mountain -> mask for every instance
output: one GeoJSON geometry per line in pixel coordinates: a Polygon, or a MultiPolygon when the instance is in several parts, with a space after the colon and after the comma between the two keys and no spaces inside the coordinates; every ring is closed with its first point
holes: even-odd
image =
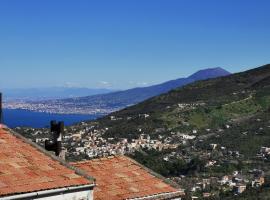
{"type": "MultiPolygon", "coordinates": [[[[101,127],[107,127],[108,131],[106,133],[108,137],[122,138],[127,137],[133,138],[144,132],[155,136],[156,131],[160,129],[162,134],[170,134],[170,132],[181,132],[192,133],[193,130],[197,130],[201,135],[206,134],[206,129],[216,130],[225,127],[226,125],[239,126],[236,130],[242,129],[244,127],[255,129],[251,124],[254,124],[254,120],[258,118],[264,119],[265,123],[269,123],[270,101],[270,64],[247,71],[226,76],[197,82],[176,89],[164,94],[154,97],[136,105],[111,114],[97,121],[101,127]],[[111,120],[112,117],[119,120],[111,120]]],[[[227,145],[239,148],[247,154],[254,154],[260,147],[246,148],[245,143],[241,147],[238,140],[232,140],[232,136],[223,139],[224,144],[227,140],[227,145]]],[[[270,137],[266,140],[260,140],[259,144],[263,146],[270,142],[270,137]]],[[[232,131],[227,134],[237,134],[237,132],[232,131]]],[[[234,137],[238,139],[239,135],[234,137]]]]}
{"type": "Polygon", "coordinates": [[[187,78],[192,79],[197,81],[200,80],[203,80],[207,78],[205,77],[210,78],[214,78],[224,76],[226,76],[230,74],[229,72],[220,67],[216,67],[218,68],[204,69],[206,70],[200,70],[187,78]]]}
{"type": "Polygon", "coordinates": [[[206,79],[229,75],[230,73],[225,70],[221,68],[211,68],[202,70],[201,70],[190,76],[186,78],[182,78],[170,81],[160,84],[147,87],[137,88],[121,91],[104,94],[83,97],[63,99],[59,100],[49,101],[37,102],[37,104],[44,104],[43,108],[44,107],[53,107],[53,105],[57,105],[57,109],[61,108],[66,111],[67,105],[69,110],[74,110],[76,113],[80,107],[84,112],[92,113],[90,112],[98,113],[107,114],[113,111],[119,110],[128,106],[136,104],[150,98],[167,92],[171,90],[199,80],[204,80],[206,79]]]}
{"type": "Polygon", "coordinates": [[[47,88],[33,88],[21,89],[17,88],[11,89],[4,89],[0,90],[5,94],[5,99],[10,100],[30,100],[53,99],[58,99],[76,97],[92,95],[110,93],[108,92],[113,92],[113,90],[105,89],[92,89],[88,88],[68,87],[49,87],[47,88]]]}
{"type": "Polygon", "coordinates": [[[135,104],[142,101],[154,96],[167,92],[178,87],[191,83],[195,81],[229,75],[230,73],[225,70],[221,68],[211,68],[209,69],[201,70],[190,76],[186,78],[181,78],[160,84],[147,87],[137,88],[107,94],[97,95],[86,97],[62,100],[65,101],[88,101],[89,103],[94,102],[101,102],[102,105],[106,107],[106,106],[110,107],[113,106],[120,107],[124,107],[135,104]]]}

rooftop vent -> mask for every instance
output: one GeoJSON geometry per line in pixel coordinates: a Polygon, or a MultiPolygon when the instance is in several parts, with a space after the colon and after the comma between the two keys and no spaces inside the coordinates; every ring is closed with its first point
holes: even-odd
{"type": "Polygon", "coordinates": [[[53,136],[52,140],[46,140],[45,143],[45,148],[47,151],[51,151],[55,152],[55,155],[59,157],[62,150],[62,135],[64,132],[64,122],[61,122],[63,121],[57,123],[56,121],[51,121],[50,125],[51,127],[50,129],[53,135],[53,136]]]}

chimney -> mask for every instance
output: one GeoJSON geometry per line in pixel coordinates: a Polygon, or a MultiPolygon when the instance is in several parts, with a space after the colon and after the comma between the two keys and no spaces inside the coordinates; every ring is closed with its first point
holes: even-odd
{"type": "Polygon", "coordinates": [[[62,154],[62,136],[64,132],[64,122],[61,122],[63,121],[57,123],[56,121],[51,121],[50,124],[50,130],[53,135],[53,136],[52,140],[46,140],[45,143],[45,148],[47,151],[51,151],[55,152],[55,155],[62,158],[63,159],[65,159],[64,150],[62,154]]]}

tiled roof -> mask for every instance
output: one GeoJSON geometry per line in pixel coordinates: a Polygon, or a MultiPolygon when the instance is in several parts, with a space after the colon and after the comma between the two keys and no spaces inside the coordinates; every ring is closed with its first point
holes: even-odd
{"type": "Polygon", "coordinates": [[[166,183],[161,179],[154,176],[145,168],[133,160],[127,157],[123,156],[118,156],[112,157],[98,159],[94,159],[89,161],[74,163],[71,164],[81,169],[94,176],[95,177],[97,186],[94,189],[94,200],[113,200],[132,199],[142,197],[149,197],[149,199],[166,199],[169,197],[176,197],[181,196],[185,193],[181,190],[178,190],[166,183]]]}
{"type": "Polygon", "coordinates": [[[0,129],[0,197],[5,196],[51,189],[59,188],[82,185],[87,185],[93,183],[91,180],[80,175],[70,168],[69,168],[59,161],[41,151],[37,146],[29,142],[21,136],[15,134],[8,130],[0,129]]]}

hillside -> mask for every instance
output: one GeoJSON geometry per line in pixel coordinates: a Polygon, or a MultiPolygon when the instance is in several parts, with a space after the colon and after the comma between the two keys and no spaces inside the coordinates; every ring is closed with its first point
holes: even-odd
{"type": "Polygon", "coordinates": [[[269,148],[270,140],[270,64],[258,68],[224,77],[196,82],[150,99],[137,105],[127,108],[97,121],[96,127],[102,128],[107,127],[103,137],[112,138],[127,138],[132,141],[144,134],[148,135],[155,140],[172,147],[160,150],[145,148],[140,149],[130,155],[139,162],[167,177],[171,177],[189,191],[205,180],[219,180],[210,184],[210,188],[192,192],[188,195],[202,196],[204,192],[209,192],[217,199],[257,199],[258,196],[250,194],[263,192],[267,200],[270,195],[269,189],[270,173],[270,155],[262,150],[269,148]],[[267,184],[259,189],[251,189],[252,182],[258,176],[257,171],[265,178],[267,184]],[[248,188],[246,192],[235,198],[234,187],[227,185],[231,183],[243,185],[248,188]],[[225,176],[232,177],[225,185],[220,184],[225,176]],[[184,139],[182,135],[188,135],[192,139],[184,139]],[[240,177],[239,182],[234,182],[235,176],[240,177]]]}
{"type": "Polygon", "coordinates": [[[233,123],[244,119],[262,112],[268,108],[270,91],[269,89],[270,71],[270,65],[266,65],[255,69],[240,73],[234,74],[229,76],[202,81],[199,81],[171,91],[170,92],[148,100],[137,105],[133,106],[112,114],[100,120],[100,123],[110,128],[107,134],[110,136],[121,137],[129,133],[138,134],[138,126],[146,132],[151,133],[158,127],[165,128],[176,131],[190,130],[195,129],[203,129],[209,127],[216,128],[224,126],[227,123],[233,123]],[[150,115],[147,119],[143,119],[137,116],[141,114],[146,114],[150,115]],[[112,115],[120,120],[112,121],[110,119],[112,115]]]}

